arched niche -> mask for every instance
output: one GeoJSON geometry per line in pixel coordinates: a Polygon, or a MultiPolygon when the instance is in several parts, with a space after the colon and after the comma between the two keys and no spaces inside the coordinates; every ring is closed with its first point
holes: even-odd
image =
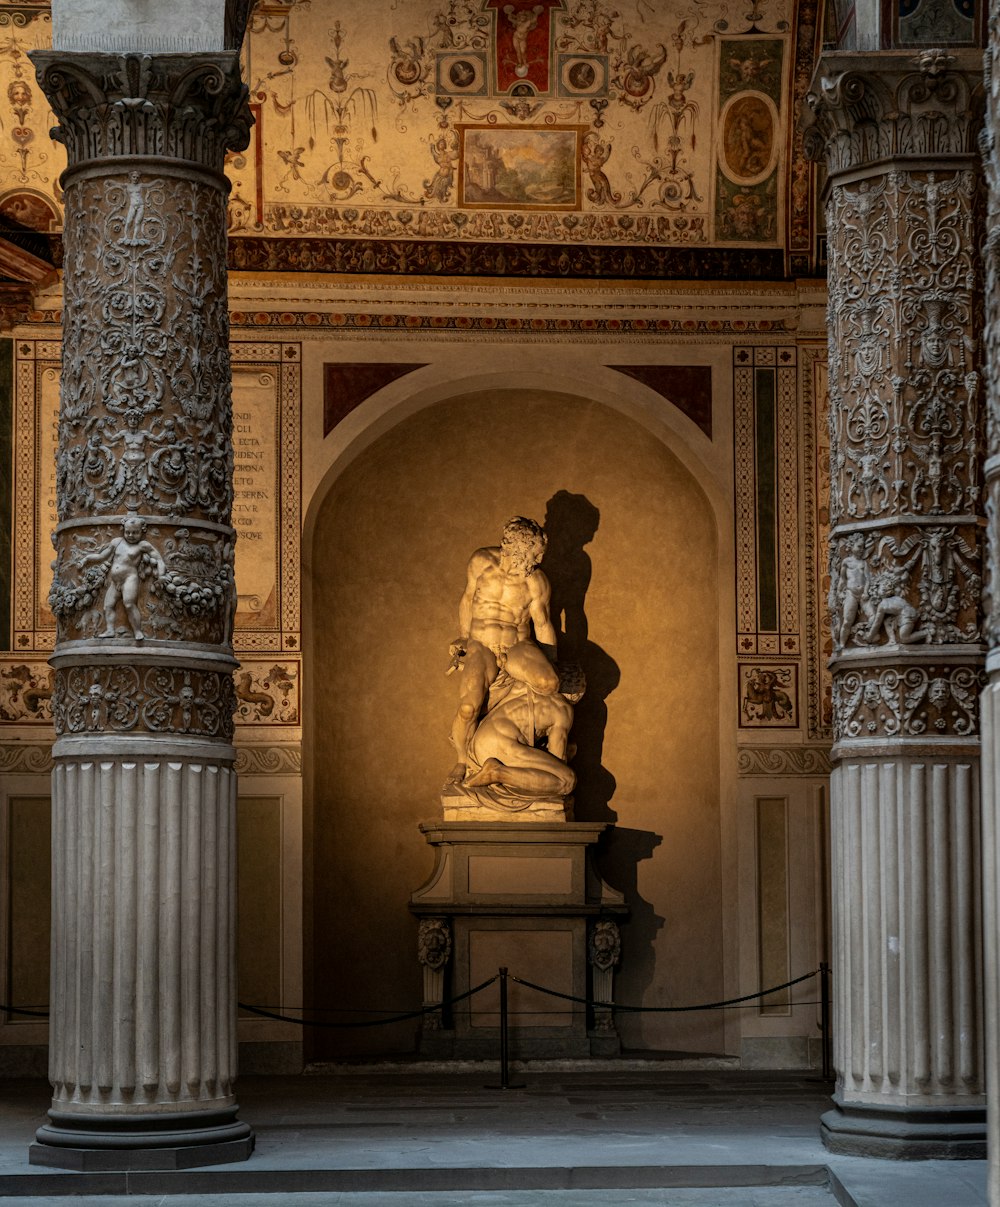
{"type": "MultiPolygon", "coordinates": [[[[439,790],[453,759],[447,736],[455,705],[455,683],[445,674],[468,557],[477,546],[496,542],[502,522],[516,513],[544,520],[551,500],[564,491],[600,513],[596,529],[582,551],[591,563],[585,598],[589,665],[607,717],[592,696],[588,734],[601,748],[581,753],[581,774],[601,784],[580,785],[580,820],[616,820],[621,834],[603,853],[605,876],[629,895],[634,914],[627,928],[617,997],[624,1002],[696,1001],[723,997],[720,805],[720,520],[703,486],[661,438],[602,402],[549,390],[493,387],[437,401],[382,431],[327,479],[309,520],[303,585],[307,603],[308,725],[306,747],[311,873],[312,987],[316,1004],[405,1010],[419,1001],[420,979],[408,899],[429,873],[431,856],[416,826],[440,813],[439,790]]],[[[621,1025],[626,1046],[696,1051],[723,1050],[719,1016],[624,1016],[621,1025]]],[[[415,1022],[375,1030],[319,1032],[314,1058],[412,1050],[415,1022]]]]}

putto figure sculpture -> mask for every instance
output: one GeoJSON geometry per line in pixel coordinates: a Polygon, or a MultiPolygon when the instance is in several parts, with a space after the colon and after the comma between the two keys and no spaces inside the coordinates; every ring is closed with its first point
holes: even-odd
{"type": "Polygon", "coordinates": [[[116,638],[117,609],[120,603],[125,610],[135,641],[144,641],[141,616],[137,603],[139,592],[141,567],[144,558],[150,563],[157,577],[163,577],[167,572],[165,563],[159,552],[144,536],[146,524],[138,515],[131,513],[123,521],[123,535],[112,539],[101,548],[79,559],[79,564],[84,567],[94,564],[107,564],[107,584],[103,604],[106,629],[98,635],[103,638],[116,638]]]}
{"type": "Polygon", "coordinates": [[[575,784],[575,774],[567,764],[574,703],[583,695],[583,679],[577,667],[561,673],[555,664],[556,632],[549,613],[550,586],[539,566],[547,546],[543,528],[533,520],[516,516],[504,526],[500,547],[479,548],[470,558],[465,591],[459,604],[460,636],[451,643],[449,673],[460,671],[459,707],[452,728],[452,740],[458,759],[448,778],[445,800],[464,797],[492,811],[565,813],[564,803],[575,784]],[[548,809],[532,806],[544,801],[548,809]]]}

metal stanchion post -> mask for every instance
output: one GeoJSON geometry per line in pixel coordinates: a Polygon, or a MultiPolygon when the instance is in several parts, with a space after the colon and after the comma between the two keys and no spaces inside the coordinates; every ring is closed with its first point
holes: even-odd
{"type": "Polygon", "coordinates": [[[501,1089],[509,1089],[509,1043],[508,1020],[508,968],[502,966],[499,970],[500,978],[500,1051],[501,1075],[501,1089]]]}
{"type": "Polygon", "coordinates": [[[509,1066],[508,972],[507,966],[498,968],[500,987],[500,1068],[501,1077],[499,1087],[490,1087],[505,1090],[511,1089],[524,1088],[523,1084],[512,1085],[510,1081],[509,1066]]]}
{"type": "Polygon", "coordinates": [[[829,983],[830,969],[828,963],[820,963],[821,994],[821,1019],[820,1023],[822,1050],[822,1073],[823,1079],[829,1081],[832,1077],[830,1017],[830,987],[829,983]]]}

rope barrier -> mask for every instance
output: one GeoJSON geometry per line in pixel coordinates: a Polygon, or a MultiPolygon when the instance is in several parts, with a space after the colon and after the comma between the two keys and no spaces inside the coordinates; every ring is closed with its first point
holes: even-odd
{"type": "MultiPolygon", "coordinates": [[[[592,1009],[613,1010],[620,1013],[669,1013],[734,1008],[792,987],[824,973],[822,967],[782,984],[739,997],[706,1004],[679,1006],[635,1006],[586,998],[563,993],[510,974],[509,979],[528,988],[552,997],[584,1005],[592,1009]]],[[[239,1009],[265,1018],[300,1026],[341,1029],[389,1025],[441,1011],[476,995],[501,979],[499,973],[480,984],[448,1000],[378,1019],[336,1022],[298,1018],[286,1014],[277,1009],[237,1002],[239,1009]]],[[[0,1003],[0,1012],[46,1019],[49,1012],[0,1003]]],[[[383,1011],[328,1007],[285,1007],[318,1013],[381,1013],[383,1011]]],[[[522,1010],[509,1013],[534,1015],[550,1012],[535,1010],[522,1010]]],[[[823,1004],[821,1000],[793,1003],[797,1006],[823,1004]]],[[[497,1014],[496,1010],[475,1012],[482,1014],[497,1014]]],[[[584,1013],[556,1011],[551,1013],[584,1013]]]]}
{"type": "Polygon", "coordinates": [[[702,1005],[663,1007],[650,1007],[622,1005],[614,1002],[595,1001],[555,991],[511,975],[510,979],[529,988],[550,996],[587,1005],[596,1008],[635,1013],[643,1012],[656,1013],[684,1012],[719,1009],[738,1005],[742,1003],[761,998],[808,980],[820,974],[820,968],[780,985],[740,997],[702,1005]]]}
{"type": "MultiPolygon", "coordinates": [[[[821,1007],[822,1077],[830,1081],[832,1070],[830,1036],[829,966],[823,962],[819,968],[777,986],[739,997],[701,1005],[662,1007],[648,1007],[620,1005],[613,1002],[597,1001],[560,992],[511,975],[506,967],[499,967],[497,975],[451,999],[380,1019],[336,1022],[291,1017],[279,1011],[237,1002],[239,1008],[252,1014],[301,1027],[343,1029],[389,1025],[440,1012],[474,996],[499,980],[500,1080],[498,1088],[505,1091],[526,1088],[521,1084],[514,1085],[510,1080],[509,1014],[557,1014],[576,1016],[584,1011],[509,1011],[508,981],[512,980],[525,987],[555,998],[584,1005],[591,1009],[624,1012],[664,1013],[746,1008],[745,1003],[761,999],[819,976],[821,980],[821,1007]]],[[[47,1019],[49,1013],[0,1004],[0,1011],[47,1019]]],[[[474,1013],[495,1015],[497,1011],[478,1011],[474,1013]]],[[[798,1006],[816,1004],[799,1002],[798,1006]]]]}
{"type": "Polygon", "coordinates": [[[473,988],[446,1002],[438,1003],[386,1018],[370,1021],[333,1022],[320,1020],[314,1021],[296,1018],[243,1003],[237,1002],[238,1007],[248,1012],[279,1021],[302,1026],[336,1029],[343,1029],[387,1025],[438,1012],[445,1006],[450,1006],[473,996],[497,981],[499,973],[473,988]]]}

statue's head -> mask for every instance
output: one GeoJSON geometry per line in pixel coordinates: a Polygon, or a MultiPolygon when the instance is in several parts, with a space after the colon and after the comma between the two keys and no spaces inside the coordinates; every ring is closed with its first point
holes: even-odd
{"type": "Polygon", "coordinates": [[[514,517],[505,524],[501,540],[501,558],[506,572],[527,577],[538,566],[544,555],[547,543],[544,529],[534,520],[523,517],[514,517]]]}
{"type": "Polygon", "coordinates": [[[135,513],[129,512],[123,523],[123,532],[126,539],[132,542],[137,542],[143,537],[146,526],[145,521],[135,513]]]}

